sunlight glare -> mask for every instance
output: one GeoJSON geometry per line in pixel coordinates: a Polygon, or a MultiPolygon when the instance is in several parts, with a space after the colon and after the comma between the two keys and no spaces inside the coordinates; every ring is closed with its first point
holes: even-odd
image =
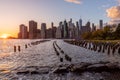
{"type": "Polygon", "coordinates": [[[10,36],[8,34],[4,34],[0,36],[0,38],[6,39],[10,36]]]}

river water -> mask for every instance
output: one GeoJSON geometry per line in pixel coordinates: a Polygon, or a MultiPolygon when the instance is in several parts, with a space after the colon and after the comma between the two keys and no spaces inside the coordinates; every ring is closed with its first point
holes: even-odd
{"type": "Polygon", "coordinates": [[[59,58],[55,55],[55,52],[53,48],[53,41],[42,42],[41,41],[39,45],[31,45],[32,42],[40,41],[42,40],[36,40],[38,39],[32,40],[20,40],[18,39],[14,40],[16,39],[10,40],[11,39],[6,40],[8,39],[2,39],[4,40],[0,40],[0,80],[5,80],[3,79],[10,80],[19,80],[23,79],[28,80],[34,80],[32,79],[39,80],[46,80],[48,73],[51,69],[51,67],[56,66],[60,64],[59,58]],[[14,52],[14,46],[16,46],[16,52],[14,52]],[[37,74],[36,75],[31,76],[32,72],[32,70],[33,72],[34,70],[33,74],[37,74]],[[20,51],[18,51],[18,46],[20,46],[20,51]],[[38,71],[40,72],[38,75],[35,71],[38,71]],[[46,73],[44,77],[43,74],[43,73],[46,73]],[[27,48],[24,46],[27,45],[27,48]],[[31,71],[31,72],[27,72],[27,71],[31,71]],[[23,75],[22,73],[23,71],[23,75]]]}
{"type": "MultiPolygon", "coordinates": [[[[54,74],[53,72],[55,68],[62,64],[70,64],[70,62],[65,61],[64,63],[59,60],[61,59],[57,56],[56,55],[55,51],[53,47],[53,44],[54,40],[43,42],[38,43],[40,44],[35,45],[31,45],[32,42],[41,41],[43,41],[38,39],[33,40],[25,39],[27,40],[13,39],[3,39],[1,40],[0,41],[0,80],[99,80],[103,78],[101,74],[99,73],[92,73],[86,72],[82,74],[65,73],[59,74],[54,74]],[[14,46],[16,46],[16,52],[14,52],[14,46]],[[18,51],[18,46],[20,46],[20,51],[18,51]],[[25,45],[27,45],[27,49],[26,47],[25,45]]],[[[85,52],[83,55],[79,55],[77,54],[83,50],[84,53],[85,51],[85,50],[78,47],[74,46],[64,43],[63,42],[58,40],[58,44],[66,50],[66,52],[72,53],[69,55],[72,56],[73,56],[73,60],[74,62],[86,61],[84,60],[90,61],[89,57],[90,57],[91,54],[85,57],[89,59],[86,59],[81,56],[85,56],[85,52]],[[82,49],[81,50],[81,51],[78,50],[82,49]],[[74,47],[75,49],[72,48],[74,47]],[[74,52],[77,51],[76,53],[74,52]],[[68,50],[69,49],[71,50],[68,50]],[[81,59],[83,60],[80,60],[81,59]]],[[[94,61],[93,58],[91,61],[95,62],[94,61]]],[[[107,73],[103,72],[103,73],[108,75],[107,73]]],[[[100,59],[101,60],[103,60],[103,58],[100,59]]],[[[95,60],[97,61],[97,59],[95,60]]],[[[99,58],[98,60],[99,61],[99,58]]]]}

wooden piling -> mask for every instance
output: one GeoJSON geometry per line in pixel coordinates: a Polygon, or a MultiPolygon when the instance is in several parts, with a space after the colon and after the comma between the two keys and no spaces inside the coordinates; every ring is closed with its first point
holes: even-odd
{"type": "Polygon", "coordinates": [[[16,46],[14,46],[14,52],[16,52],[16,46]]]}
{"type": "Polygon", "coordinates": [[[27,48],[27,44],[26,43],[25,48],[27,48]]]}
{"type": "Polygon", "coordinates": [[[18,46],[18,50],[20,53],[21,49],[21,48],[22,47],[18,46]]]}

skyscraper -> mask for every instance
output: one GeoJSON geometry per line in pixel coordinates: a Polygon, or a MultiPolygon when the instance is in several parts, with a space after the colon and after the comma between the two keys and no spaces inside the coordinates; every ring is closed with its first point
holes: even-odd
{"type": "Polygon", "coordinates": [[[62,38],[61,27],[59,27],[61,26],[57,27],[56,33],[56,37],[57,39],[61,39],[62,38]]]}
{"type": "Polygon", "coordinates": [[[30,21],[29,22],[29,39],[33,39],[37,38],[37,22],[36,22],[32,20],[30,21]]]}
{"type": "Polygon", "coordinates": [[[87,27],[90,27],[90,23],[89,20],[86,24],[87,27]]]}
{"type": "Polygon", "coordinates": [[[75,34],[76,37],[74,38],[79,39],[79,34],[80,36],[79,31],[80,31],[79,28],[79,24],[80,23],[76,22],[75,34]]]}
{"type": "Polygon", "coordinates": [[[23,24],[22,23],[19,27],[19,34],[18,38],[23,39],[27,39],[28,37],[27,38],[28,34],[27,27],[23,24]]]}
{"type": "Polygon", "coordinates": [[[42,23],[41,26],[41,38],[44,39],[46,38],[46,23],[42,23]]]}
{"type": "Polygon", "coordinates": [[[37,29],[37,37],[35,38],[40,39],[41,37],[41,30],[39,29],[37,29]]]}
{"type": "Polygon", "coordinates": [[[54,27],[54,23],[52,21],[51,25],[52,31],[52,38],[56,37],[54,36],[54,32],[53,27],[54,27]]]}
{"type": "Polygon", "coordinates": [[[80,19],[79,22],[79,30],[83,29],[82,28],[82,19],[80,19]]]}
{"type": "Polygon", "coordinates": [[[68,25],[66,19],[64,22],[64,38],[69,38],[68,25]]]}
{"type": "Polygon", "coordinates": [[[53,38],[52,35],[52,28],[48,28],[46,31],[46,38],[53,38]]]}
{"type": "Polygon", "coordinates": [[[80,33],[91,32],[91,25],[89,21],[88,21],[85,26],[82,27],[82,32],[80,33]]]}
{"type": "Polygon", "coordinates": [[[96,31],[96,25],[95,27],[94,23],[92,23],[92,31],[96,31]]]}
{"type": "MultiPolygon", "coordinates": [[[[60,32],[61,38],[63,38],[64,31],[63,27],[63,23],[61,22],[59,22],[60,32]]],[[[56,31],[57,33],[57,30],[56,31]]]]}
{"type": "Polygon", "coordinates": [[[80,23],[76,22],[76,26],[79,30],[79,24],[80,23]]]}
{"type": "Polygon", "coordinates": [[[100,19],[99,24],[100,29],[103,29],[103,20],[101,20],[100,19]]]}

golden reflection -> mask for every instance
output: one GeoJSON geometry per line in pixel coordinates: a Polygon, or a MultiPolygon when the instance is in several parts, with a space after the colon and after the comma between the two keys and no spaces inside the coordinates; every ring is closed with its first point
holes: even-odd
{"type": "Polygon", "coordinates": [[[11,62],[5,62],[7,63],[0,64],[0,71],[3,70],[10,69],[13,65],[13,63],[11,62]]]}
{"type": "Polygon", "coordinates": [[[9,69],[13,67],[13,66],[12,62],[8,62],[6,63],[0,64],[0,73],[8,73],[12,70],[9,69]]]}
{"type": "Polygon", "coordinates": [[[7,45],[7,40],[5,39],[3,40],[2,41],[2,49],[5,50],[6,50],[8,46],[7,45]]]}
{"type": "Polygon", "coordinates": [[[11,55],[11,53],[1,53],[0,56],[0,58],[6,57],[11,55]]]}
{"type": "Polygon", "coordinates": [[[0,69],[3,69],[1,70],[9,68],[9,65],[7,64],[0,64],[0,69]]]}
{"type": "Polygon", "coordinates": [[[9,73],[11,71],[9,70],[2,70],[2,73],[9,73]]]}

